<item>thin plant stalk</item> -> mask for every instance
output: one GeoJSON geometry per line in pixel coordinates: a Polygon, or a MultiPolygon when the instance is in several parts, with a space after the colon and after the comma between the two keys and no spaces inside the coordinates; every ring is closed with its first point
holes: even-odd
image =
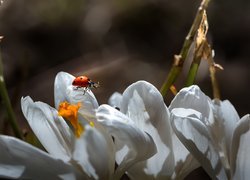
{"type": "Polygon", "coordinates": [[[201,60],[203,56],[203,43],[196,52],[195,50],[194,57],[194,59],[193,60],[187,76],[187,77],[186,85],[184,86],[189,86],[194,84],[195,80],[195,78],[197,74],[201,60]]]}
{"type": "Polygon", "coordinates": [[[199,67],[200,63],[202,59],[206,54],[205,53],[207,49],[206,48],[206,47],[210,49],[208,50],[211,50],[211,48],[207,46],[208,44],[206,36],[208,31],[208,25],[206,11],[204,11],[203,14],[202,20],[201,20],[199,28],[198,28],[196,36],[194,42],[194,55],[192,63],[187,76],[186,86],[190,86],[190,85],[194,84],[195,80],[199,67]]]}
{"type": "Polygon", "coordinates": [[[196,63],[192,63],[192,64],[189,71],[188,76],[186,83],[185,87],[186,85],[187,87],[193,85],[195,81],[195,78],[197,74],[200,62],[200,61],[196,63]]]}
{"type": "Polygon", "coordinates": [[[3,66],[1,56],[1,51],[0,54],[0,92],[2,100],[6,108],[6,109],[8,116],[8,120],[11,126],[16,137],[22,139],[21,131],[20,130],[18,126],[14,112],[10,101],[7,89],[5,83],[3,73],[3,66]]]}
{"type": "Polygon", "coordinates": [[[166,78],[166,79],[161,88],[160,91],[163,97],[165,97],[168,92],[170,87],[176,80],[180,73],[181,73],[184,62],[186,60],[188,53],[193,41],[194,41],[195,36],[198,29],[203,16],[204,12],[207,8],[210,1],[211,0],[203,0],[200,5],[197,12],[194,20],[187,36],[186,37],[179,55],[175,55],[174,62],[166,78]],[[177,59],[175,58],[178,57],[177,59]]]}
{"type": "Polygon", "coordinates": [[[220,94],[218,82],[216,76],[216,67],[212,65],[209,67],[209,68],[211,80],[213,92],[213,95],[214,99],[218,99],[219,101],[220,97],[220,94]]]}

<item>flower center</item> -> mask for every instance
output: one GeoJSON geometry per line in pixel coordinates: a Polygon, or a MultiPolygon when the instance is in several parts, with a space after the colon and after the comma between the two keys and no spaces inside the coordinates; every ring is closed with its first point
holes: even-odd
{"type": "Polygon", "coordinates": [[[65,101],[66,102],[61,102],[59,105],[58,114],[64,118],[68,121],[69,121],[72,126],[73,126],[74,130],[75,136],[79,138],[82,133],[84,129],[82,125],[79,123],[78,118],[78,111],[81,106],[81,103],[73,104],[71,104],[65,101]]]}

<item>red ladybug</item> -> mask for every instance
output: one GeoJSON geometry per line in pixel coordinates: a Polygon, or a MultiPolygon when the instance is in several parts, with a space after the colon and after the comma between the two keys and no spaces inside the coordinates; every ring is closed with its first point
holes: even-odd
{"type": "Polygon", "coordinates": [[[84,88],[84,95],[85,93],[85,92],[91,88],[98,88],[100,86],[98,81],[98,83],[96,83],[91,80],[86,76],[79,76],[77,77],[73,80],[72,85],[76,87],[76,90],[80,88],[84,88]]]}

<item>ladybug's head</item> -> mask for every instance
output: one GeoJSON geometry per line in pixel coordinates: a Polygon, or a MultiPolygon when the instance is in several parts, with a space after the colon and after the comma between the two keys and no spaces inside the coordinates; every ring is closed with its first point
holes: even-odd
{"type": "Polygon", "coordinates": [[[96,83],[90,80],[89,85],[90,88],[96,88],[100,87],[100,86],[99,82],[96,83]]]}
{"type": "Polygon", "coordinates": [[[72,83],[73,86],[77,86],[77,80],[75,78],[72,83]]]}

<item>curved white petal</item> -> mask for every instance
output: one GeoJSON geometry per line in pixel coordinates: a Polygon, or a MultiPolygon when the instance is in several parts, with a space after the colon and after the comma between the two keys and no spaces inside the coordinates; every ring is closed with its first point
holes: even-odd
{"type": "Polygon", "coordinates": [[[77,162],[82,168],[89,177],[95,179],[112,179],[112,177],[114,172],[115,158],[114,147],[110,145],[99,131],[95,128],[93,128],[88,125],[86,125],[84,129],[84,132],[80,138],[76,140],[74,156],[73,157],[75,162],[77,162]]]}
{"type": "Polygon", "coordinates": [[[226,179],[227,177],[226,173],[221,163],[219,155],[217,151],[213,145],[213,139],[211,139],[211,135],[209,131],[206,126],[201,119],[205,117],[201,113],[192,109],[176,108],[171,111],[171,118],[172,126],[176,134],[181,141],[192,154],[198,161],[201,165],[212,178],[226,179]]]}
{"type": "Polygon", "coordinates": [[[41,102],[34,102],[30,97],[26,97],[21,99],[21,105],[23,113],[29,124],[31,128],[37,137],[44,147],[49,153],[55,157],[67,161],[71,159],[72,149],[74,145],[74,139],[75,139],[74,135],[64,120],[64,119],[58,116],[58,112],[53,108],[46,104],[41,102]]]}
{"type": "Polygon", "coordinates": [[[221,130],[218,134],[221,134],[222,139],[223,142],[225,137],[226,148],[227,146],[227,151],[226,155],[229,157],[232,139],[232,136],[237,123],[239,120],[240,119],[238,114],[233,105],[227,100],[224,101],[220,101],[219,104],[214,101],[214,105],[215,109],[214,110],[215,118],[217,118],[221,123],[224,129],[224,131],[221,130]]]}
{"type": "Polygon", "coordinates": [[[122,94],[121,94],[117,92],[116,92],[112,94],[108,101],[108,104],[113,107],[116,107],[120,108],[121,106],[122,98],[122,94]]]}
{"type": "Polygon", "coordinates": [[[212,109],[210,108],[210,104],[212,104],[211,99],[203,93],[197,85],[192,85],[192,86],[184,88],[180,90],[172,101],[169,107],[169,109],[170,111],[175,108],[184,108],[193,109],[201,113],[203,116],[208,118],[211,112],[208,110],[212,109]]]}
{"type": "MultiPolygon", "coordinates": [[[[170,126],[169,112],[163,100],[162,96],[158,90],[151,84],[145,81],[138,81],[130,86],[124,91],[121,106],[121,111],[134,121],[135,125],[140,129],[148,133],[153,139],[156,145],[157,149],[157,153],[152,157],[146,161],[143,168],[142,164],[133,166],[134,172],[139,174],[139,170],[143,172],[141,174],[147,175],[151,175],[155,177],[159,177],[162,176],[166,178],[171,176],[174,170],[174,158],[172,150],[172,130],[170,126]]],[[[136,174],[130,175],[134,177],[137,175],[136,174]]],[[[131,167],[131,173],[129,169],[130,174],[133,172],[131,167]]]]}
{"type": "Polygon", "coordinates": [[[83,174],[81,174],[69,164],[59,159],[56,159],[44,152],[18,139],[8,136],[0,135],[0,178],[28,179],[38,179],[42,180],[47,179],[60,179],[65,176],[70,176],[72,180],[77,179],[83,178],[83,174]]]}
{"type": "Polygon", "coordinates": [[[141,130],[137,128],[133,121],[122,113],[108,105],[101,105],[97,110],[96,116],[98,121],[104,126],[106,127],[109,132],[114,138],[115,143],[117,150],[122,150],[121,148],[128,147],[122,151],[124,153],[119,152],[115,155],[117,156],[116,160],[119,165],[116,171],[116,178],[118,178],[129,168],[137,162],[147,159],[155,154],[156,148],[153,140],[150,135],[141,130]]]}
{"type": "MultiPolygon", "coordinates": [[[[104,127],[98,122],[96,118],[96,114],[95,110],[91,111],[87,111],[86,109],[82,108],[81,107],[79,111],[78,118],[79,120],[82,125],[90,125],[94,127],[94,131],[89,128],[88,129],[94,132],[94,133],[91,134],[97,134],[100,140],[104,142],[105,142],[105,146],[102,142],[102,144],[100,144],[99,149],[101,152],[102,153],[106,153],[105,157],[109,157],[109,160],[106,160],[107,163],[110,162],[109,166],[106,164],[105,163],[104,167],[110,167],[111,166],[112,171],[108,171],[111,172],[113,172],[114,171],[115,151],[114,143],[112,138],[108,132],[105,127],[104,127]],[[108,146],[108,150],[106,149],[108,146]],[[101,147],[103,146],[104,148],[101,147]]],[[[85,131],[87,130],[85,130],[83,134],[87,134],[85,131]]],[[[84,138],[86,142],[86,137],[84,137],[84,138]]],[[[93,146],[95,145],[94,143],[93,146]]],[[[91,151],[90,154],[92,153],[91,151]]]]}
{"type": "Polygon", "coordinates": [[[174,132],[172,135],[173,146],[173,150],[175,162],[175,172],[172,176],[172,179],[184,179],[187,175],[200,166],[200,165],[196,159],[193,156],[186,148],[181,142],[178,138],[174,132]]]}
{"type": "Polygon", "coordinates": [[[250,176],[250,158],[249,154],[250,150],[250,143],[249,145],[250,139],[250,115],[248,114],[241,118],[241,119],[238,123],[233,135],[231,150],[231,171],[233,179],[236,180],[240,179],[241,180],[248,180],[250,176]]]}
{"type": "Polygon", "coordinates": [[[80,89],[76,90],[75,87],[72,86],[72,83],[75,77],[65,72],[59,72],[56,76],[54,84],[55,108],[56,107],[57,109],[60,103],[61,102],[66,101],[70,103],[76,103],[80,102],[87,108],[91,109],[95,109],[98,107],[98,103],[93,93],[89,90],[84,93],[83,89],[80,89]]]}
{"type": "Polygon", "coordinates": [[[71,85],[67,87],[66,92],[65,100],[72,104],[80,102],[86,107],[90,107],[90,109],[95,109],[99,106],[97,101],[94,95],[91,90],[88,90],[84,93],[83,89],[80,89],[76,90],[74,86],[71,85]]]}
{"type": "Polygon", "coordinates": [[[66,100],[66,91],[68,87],[68,86],[72,85],[72,83],[75,77],[68,73],[64,72],[58,72],[55,78],[54,87],[54,94],[55,106],[57,109],[61,101],[62,102],[66,100]]]}

